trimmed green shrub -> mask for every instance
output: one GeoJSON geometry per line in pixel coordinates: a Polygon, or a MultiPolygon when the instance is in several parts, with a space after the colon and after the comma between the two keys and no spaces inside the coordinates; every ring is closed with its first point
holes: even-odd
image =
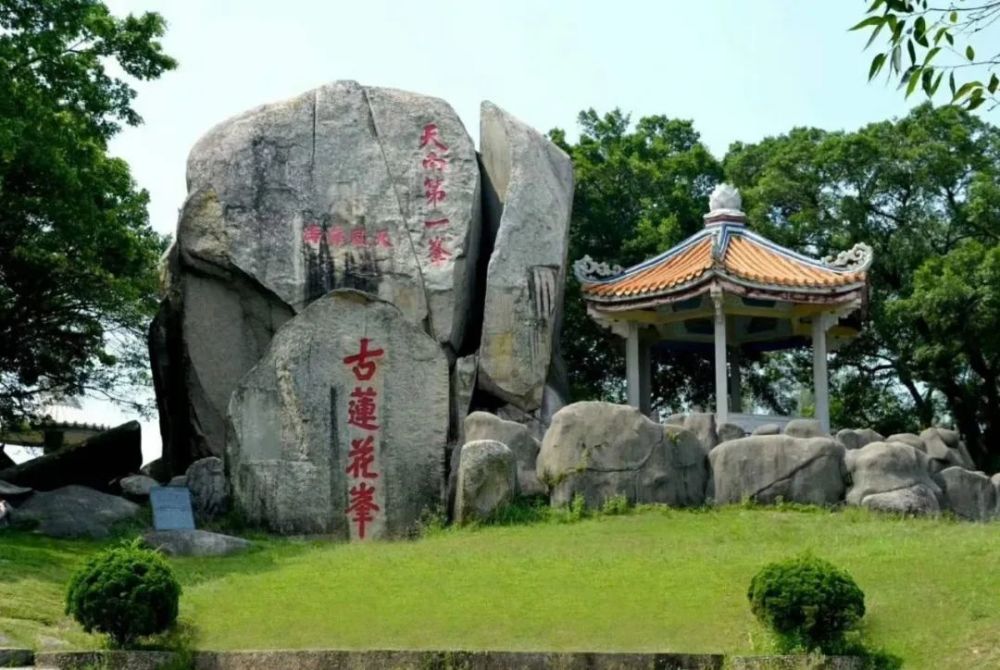
{"type": "Polygon", "coordinates": [[[826,561],[806,554],[789,560],[768,564],[752,578],[748,592],[751,608],[758,620],[773,630],[778,639],[780,651],[806,650],[827,653],[841,653],[847,648],[843,635],[856,626],[865,613],[864,594],[849,574],[826,561]]]}
{"type": "Polygon", "coordinates": [[[178,605],[181,588],[166,560],[156,552],[142,547],[138,539],[97,554],[73,576],[68,588],[66,612],[74,617],[87,632],[97,631],[108,635],[113,646],[122,647],[130,645],[136,638],[165,631],[175,622],[178,614],[178,605]]]}

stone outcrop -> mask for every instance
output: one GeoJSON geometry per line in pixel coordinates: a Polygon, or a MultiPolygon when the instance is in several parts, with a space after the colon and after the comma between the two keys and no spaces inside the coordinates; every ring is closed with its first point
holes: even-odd
{"type": "Polygon", "coordinates": [[[540,444],[530,433],[527,427],[520,423],[505,420],[489,413],[479,411],[469,414],[466,418],[464,424],[465,439],[469,442],[480,440],[494,440],[507,446],[514,454],[517,464],[518,491],[522,495],[541,495],[545,493],[545,488],[537,478],[536,465],[540,444]]]}
{"type": "Polygon", "coordinates": [[[207,457],[193,462],[186,472],[186,484],[191,494],[192,509],[197,523],[203,523],[216,519],[228,511],[230,502],[229,489],[222,459],[215,457],[207,457]]]}
{"type": "Polygon", "coordinates": [[[959,466],[965,468],[971,468],[975,467],[964,446],[960,441],[958,433],[952,430],[935,427],[930,427],[921,432],[919,436],[925,446],[925,451],[932,460],[932,464],[936,469],[941,470],[951,466],[959,466]]]}
{"type": "Polygon", "coordinates": [[[424,511],[441,503],[445,449],[449,425],[448,361],[439,344],[396,307],[367,293],[338,289],[313,302],[277,333],[266,356],[240,382],[230,402],[231,431],[226,455],[234,501],[248,519],[282,533],[320,533],[355,539],[404,536],[412,530],[424,511]]]}
{"type": "Polygon", "coordinates": [[[711,413],[694,412],[689,414],[684,418],[683,427],[692,433],[698,440],[706,454],[712,450],[720,441],[716,428],[715,415],[711,413]]]}
{"type": "Polygon", "coordinates": [[[150,477],[141,475],[132,475],[122,478],[119,482],[119,486],[124,497],[137,502],[143,502],[149,499],[150,492],[153,487],[159,486],[158,482],[150,477]]]}
{"type": "Polygon", "coordinates": [[[776,435],[781,433],[781,425],[774,423],[769,423],[755,427],[750,435],[757,436],[776,435]]]}
{"type": "Polygon", "coordinates": [[[494,440],[483,439],[468,442],[461,448],[458,468],[454,518],[459,525],[488,520],[495,512],[511,502],[517,494],[518,484],[518,465],[514,452],[504,444],[494,440]]]}
{"type": "Polygon", "coordinates": [[[709,454],[713,474],[715,501],[720,504],[733,503],[749,500],[764,503],[781,501],[826,505],[835,504],[843,499],[845,487],[844,447],[829,437],[797,438],[790,435],[754,435],[722,443],[709,454]]]}
{"type": "Polygon", "coordinates": [[[849,451],[846,463],[853,482],[845,497],[849,504],[864,506],[875,510],[906,514],[936,514],[940,512],[944,494],[929,474],[930,466],[927,454],[903,442],[873,442],[857,450],[849,451]]]}
{"type": "Polygon", "coordinates": [[[229,535],[201,530],[168,530],[147,532],[143,537],[143,542],[148,546],[170,556],[185,556],[200,557],[223,556],[239,553],[249,550],[253,545],[250,541],[229,535]]]}
{"type": "Polygon", "coordinates": [[[537,462],[538,478],[548,487],[552,505],[565,505],[581,494],[589,507],[596,508],[613,496],[624,495],[633,503],[663,503],[679,506],[698,505],[704,503],[708,472],[707,461],[702,445],[690,431],[674,424],[661,425],[645,417],[635,408],[603,402],[577,402],[569,405],[556,413],[542,443],[537,462]]]}
{"type": "Polygon", "coordinates": [[[564,285],[569,224],[573,195],[573,173],[569,157],[542,135],[490,102],[484,102],[481,108],[481,149],[487,234],[493,241],[493,250],[487,266],[478,378],[479,388],[528,412],[541,407],[557,342],[564,285]]]}
{"type": "Polygon", "coordinates": [[[83,486],[71,485],[48,492],[37,492],[12,512],[12,523],[29,525],[37,532],[51,537],[66,538],[86,537],[98,539],[109,537],[117,524],[136,519],[141,510],[140,506],[123,498],[111,495],[83,486]]]}
{"type": "Polygon", "coordinates": [[[784,427],[784,434],[794,437],[801,438],[808,438],[826,436],[820,425],[819,421],[815,419],[800,418],[790,420],[784,427]]]}
{"type": "Polygon", "coordinates": [[[141,442],[141,428],[139,422],[131,421],[115,428],[98,434],[74,446],[69,446],[1,471],[0,479],[15,485],[46,491],[72,485],[84,486],[106,492],[117,492],[116,480],[138,471],[142,463],[141,442]]]}
{"type": "Polygon", "coordinates": [[[723,423],[717,427],[718,442],[720,443],[741,438],[747,436],[747,432],[741,427],[735,424],[729,423],[723,423]]]}
{"type": "Polygon", "coordinates": [[[988,521],[998,517],[998,491],[993,482],[984,473],[971,471],[958,466],[952,466],[941,471],[936,478],[942,485],[949,509],[961,518],[973,521],[988,521]]]}

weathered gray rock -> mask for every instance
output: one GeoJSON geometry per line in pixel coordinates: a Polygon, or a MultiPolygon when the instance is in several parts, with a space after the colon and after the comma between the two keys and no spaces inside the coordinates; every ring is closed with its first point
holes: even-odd
{"type": "Polygon", "coordinates": [[[158,482],[150,477],[143,475],[133,475],[122,478],[119,483],[122,493],[125,497],[135,501],[142,501],[148,499],[150,491],[153,487],[159,486],[158,482]]]}
{"type": "Polygon", "coordinates": [[[200,524],[217,518],[228,511],[230,503],[229,488],[225,474],[223,461],[216,457],[207,457],[196,461],[189,467],[186,473],[186,484],[191,494],[192,508],[196,519],[200,524]]]}
{"type": "Polygon", "coordinates": [[[487,520],[498,510],[512,501],[517,494],[518,478],[518,465],[513,451],[501,442],[485,439],[467,442],[461,449],[458,471],[454,518],[459,525],[487,520]]]}
{"type": "Polygon", "coordinates": [[[464,424],[465,441],[494,440],[505,445],[514,453],[517,463],[518,492],[523,495],[545,495],[546,489],[538,479],[536,472],[536,462],[540,444],[529,432],[527,427],[519,423],[508,421],[489,413],[478,411],[467,415],[464,424]]]}
{"type": "Polygon", "coordinates": [[[451,413],[453,424],[452,434],[459,446],[465,442],[464,431],[464,421],[469,412],[472,398],[475,389],[478,364],[478,357],[476,353],[456,359],[451,374],[451,413]]]}
{"type": "Polygon", "coordinates": [[[167,464],[162,458],[158,458],[142,466],[138,472],[143,475],[151,478],[157,482],[169,481],[170,477],[169,473],[166,468],[167,464]]]}
{"type": "Polygon", "coordinates": [[[870,443],[884,441],[884,437],[876,431],[870,428],[863,428],[855,431],[859,438],[860,449],[862,448],[870,443]]]}
{"type": "Polygon", "coordinates": [[[10,503],[5,500],[0,500],[0,529],[8,527],[10,524],[13,507],[10,503]]]}
{"type": "Polygon", "coordinates": [[[747,432],[741,427],[735,424],[729,423],[724,423],[719,425],[717,429],[718,441],[720,443],[741,438],[747,436],[747,432]]]}
{"type": "Polygon", "coordinates": [[[765,503],[781,501],[825,505],[835,504],[843,499],[845,487],[844,447],[829,437],[797,438],[790,435],[754,435],[721,444],[709,454],[714,479],[715,501],[720,504],[734,503],[749,500],[765,503]]]}
{"type": "Polygon", "coordinates": [[[64,448],[0,471],[0,479],[15,485],[48,491],[70,485],[85,486],[107,492],[116,491],[113,482],[138,470],[141,465],[141,427],[137,421],[130,421],[110,430],[98,434],[77,445],[64,448]]]}
{"type": "Polygon", "coordinates": [[[692,412],[685,417],[683,427],[695,435],[706,454],[714,448],[720,441],[716,430],[715,415],[711,413],[692,412]]]}
{"type": "Polygon", "coordinates": [[[774,423],[759,425],[752,431],[751,435],[758,436],[777,435],[781,433],[781,425],[774,423]]]}
{"type": "Polygon", "coordinates": [[[201,530],[165,530],[147,532],[143,537],[144,543],[150,547],[171,556],[186,556],[201,557],[226,556],[249,550],[253,546],[250,541],[233,536],[201,530]]]}
{"type": "Polygon", "coordinates": [[[860,505],[876,510],[907,514],[936,514],[940,512],[943,493],[930,476],[928,456],[921,451],[901,442],[873,442],[860,449],[849,452],[847,464],[852,481],[845,500],[850,504],[860,505]]]}
{"type": "Polygon", "coordinates": [[[996,491],[997,504],[996,511],[996,516],[1000,519],[1000,473],[996,473],[990,478],[993,485],[996,491]]]}
{"type": "Polygon", "coordinates": [[[186,474],[184,475],[178,475],[171,478],[166,486],[177,487],[187,487],[187,478],[186,474]]]}
{"type": "Polygon", "coordinates": [[[952,466],[941,471],[936,478],[942,483],[948,507],[959,517],[974,521],[988,521],[997,517],[997,490],[990,478],[983,473],[970,471],[958,466],[952,466]]]}
{"type": "Polygon", "coordinates": [[[691,432],[674,424],[661,425],[645,417],[635,408],[603,402],[577,402],[569,405],[557,412],[544,438],[537,460],[538,477],[549,489],[552,505],[568,504],[576,494],[582,495],[589,507],[598,507],[611,496],[624,495],[633,503],[656,502],[682,506],[703,504],[709,473],[703,447],[691,432]]]}
{"type": "Polygon", "coordinates": [[[798,418],[790,420],[784,427],[784,434],[794,437],[803,438],[819,437],[828,435],[822,429],[818,420],[806,418],[798,418]]]}
{"type": "Polygon", "coordinates": [[[840,429],[835,436],[835,440],[844,446],[848,450],[853,450],[861,447],[860,440],[860,436],[852,429],[840,429]]]}
{"type": "Polygon", "coordinates": [[[356,539],[404,536],[414,528],[424,510],[440,504],[449,419],[449,364],[437,342],[408,320],[398,308],[369,294],[339,289],[313,302],[279,331],[262,361],[241,381],[230,403],[231,432],[227,453],[233,500],[248,519],[281,533],[321,533],[356,539]]]}
{"type": "Polygon", "coordinates": [[[966,460],[962,453],[957,447],[957,434],[952,431],[945,432],[937,427],[930,427],[921,432],[920,437],[926,447],[926,452],[931,459],[935,460],[941,469],[954,465],[966,468],[971,468],[975,467],[971,460],[966,460]],[[951,446],[943,439],[946,435],[950,438],[955,435],[953,442],[956,446],[951,446]]]}
{"type": "Polygon", "coordinates": [[[140,506],[123,498],[106,494],[87,487],[71,485],[48,492],[37,492],[24,503],[12,511],[12,522],[33,525],[36,532],[49,536],[65,538],[78,537],[107,538],[116,524],[136,518],[141,510],[140,506]]]}
{"type": "Polygon", "coordinates": [[[487,269],[478,386],[503,400],[530,412],[540,407],[556,344],[564,285],[569,223],[573,197],[573,172],[569,157],[542,135],[488,101],[481,106],[481,147],[487,234],[495,241],[487,269]]]}
{"type": "Polygon", "coordinates": [[[682,413],[675,413],[668,416],[664,423],[667,424],[677,425],[683,427],[685,422],[686,414],[682,413]]]}
{"type": "Polygon", "coordinates": [[[480,212],[480,177],[473,143],[453,109],[444,100],[397,90],[362,86],[352,81],[337,81],[288,100],[261,106],[217,125],[194,146],[188,161],[188,192],[211,191],[219,201],[219,216],[201,218],[187,229],[180,253],[217,265],[232,264],[297,310],[334,287],[355,288],[373,293],[396,305],[413,324],[428,321],[433,336],[457,348],[463,337],[474,275],[480,212]]]}
{"type": "Polygon", "coordinates": [[[896,433],[884,439],[885,442],[898,442],[906,444],[926,453],[927,448],[921,437],[913,433],[896,433]]]}
{"type": "Polygon", "coordinates": [[[33,489],[29,487],[20,486],[1,480],[0,481],[0,499],[13,501],[24,498],[32,493],[33,489]]]}

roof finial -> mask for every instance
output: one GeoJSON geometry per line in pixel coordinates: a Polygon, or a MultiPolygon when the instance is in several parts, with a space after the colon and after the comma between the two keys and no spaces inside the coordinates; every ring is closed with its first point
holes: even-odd
{"type": "Polygon", "coordinates": [[[742,210],[742,199],[739,192],[733,185],[726,183],[720,183],[715,188],[709,198],[710,212],[704,216],[706,224],[723,222],[744,223],[746,217],[742,210]]]}

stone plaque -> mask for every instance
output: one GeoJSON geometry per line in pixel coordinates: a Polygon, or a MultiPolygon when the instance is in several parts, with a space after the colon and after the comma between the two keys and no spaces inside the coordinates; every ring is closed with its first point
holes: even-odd
{"type": "Polygon", "coordinates": [[[153,487],[150,491],[150,501],[153,511],[154,528],[158,531],[163,530],[191,530],[195,528],[189,488],[168,486],[166,487],[153,487]]]}

